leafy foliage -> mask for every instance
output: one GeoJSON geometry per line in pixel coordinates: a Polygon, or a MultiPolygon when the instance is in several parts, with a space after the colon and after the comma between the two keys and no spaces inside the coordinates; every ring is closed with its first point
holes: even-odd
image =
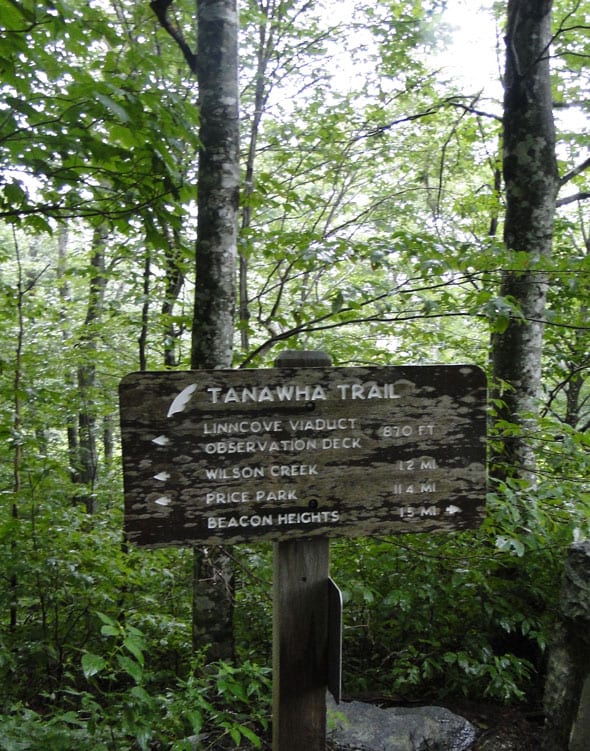
{"type": "MultiPolygon", "coordinates": [[[[3,2],[0,44],[0,276],[0,490],[0,604],[0,734],[6,751],[37,749],[187,749],[197,733],[209,747],[266,747],[269,711],[271,551],[264,546],[232,550],[239,582],[235,614],[238,663],[208,663],[191,642],[191,551],[129,549],[122,540],[122,499],[116,423],[116,384],[130,369],[188,367],[198,114],[195,93],[168,38],[158,32],[148,3],[51,2],[3,2]]],[[[282,348],[325,349],[337,364],[471,362],[487,367],[490,333],[503,333],[511,319],[527,325],[516,299],[499,295],[501,271],[529,271],[526,254],[506,251],[500,239],[503,198],[499,171],[500,105],[476,93],[456,90],[435,73],[432,56],[446,35],[437,15],[443,3],[380,1],[333,19],[328,3],[243,3],[244,188],[242,199],[240,327],[234,364],[244,367],[268,366],[282,348]],[[345,49],[359,75],[336,75],[345,49]]],[[[569,542],[589,536],[590,415],[588,299],[590,245],[581,202],[589,191],[585,131],[561,117],[559,158],[563,182],[552,257],[534,268],[549,284],[543,379],[538,411],[525,426],[495,421],[490,448],[525,429],[539,463],[537,488],[512,480],[491,488],[487,520],[478,532],[333,542],[332,562],[345,597],[345,691],[409,699],[464,695],[504,702],[539,700],[545,651],[554,621],[562,558],[569,542]]],[[[583,92],[585,30],[580,3],[557,3],[554,76],[559,109],[587,113],[583,92]]],[[[178,24],[191,35],[194,3],[175,2],[178,24]]]]}

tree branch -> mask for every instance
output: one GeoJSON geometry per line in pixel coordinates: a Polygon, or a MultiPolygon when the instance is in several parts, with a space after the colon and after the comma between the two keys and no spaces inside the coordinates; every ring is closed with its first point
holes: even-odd
{"type": "Polygon", "coordinates": [[[556,207],[560,207],[577,201],[585,200],[590,198],[590,192],[580,192],[569,196],[565,197],[556,201],[556,207]]]}
{"type": "Polygon", "coordinates": [[[197,55],[193,53],[185,39],[179,27],[171,22],[168,17],[168,10],[174,0],[151,0],[150,5],[163,29],[169,34],[176,43],[182,52],[191,72],[195,75],[197,74],[197,55]]]}
{"type": "Polygon", "coordinates": [[[564,185],[578,175],[590,167],[590,156],[585,161],[575,167],[567,173],[561,177],[559,183],[560,187],[564,185]]]}
{"type": "MultiPolygon", "coordinates": [[[[307,334],[359,324],[376,323],[383,323],[387,324],[432,319],[455,318],[459,317],[489,320],[489,315],[467,311],[462,311],[428,314],[421,312],[408,311],[404,313],[381,314],[383,313],[342,320],[330,320],[335,314],[328,313],[274,335],[250,352],[240,364],[238,368],[246,368],[258,356],[265,354],[277,343],[301,334],[307,334]]],[[[551,322],[526,317],[525,321],[541,323],[548,326],[590,331],[590,327],[577,326],[560,322],[551,322]]]]}
{"type": "Polygon", "coordinates": [[[567,109],[579,107],[584,107],[590,105],[590,99],[582,99],[578,100],[572,100],[567,102],[559,101],[553,101],[553,109],[567,109]]]}
{"type": "Polygon", "coordinates": [[[476,108],[471,105],[465,104],[457,99],[449,98],[446,103],[451,106],[464,110],[469,113],[485,118],[492,119],[502,123],[502,116],[476,108]]]}

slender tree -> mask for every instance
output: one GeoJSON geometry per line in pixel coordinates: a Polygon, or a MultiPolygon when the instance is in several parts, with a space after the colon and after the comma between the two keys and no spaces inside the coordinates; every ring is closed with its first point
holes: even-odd
{"type": "MultiPolygon", "coordinates": [[[[236,290],[235,283],[236,270],[239,182],[238,14],[236,0],[197,0],[198,36],[198,77],[200,112],[200,141],[198,183],[198,220],[196,258],[196,280],[191,363],[193,368],[211,368],[230,367],[232,363],[236,290]]],[[[217,658],[233,656],[233,564],[221,548],[213,554],[207,550],[195,549],[193,638],[196,644],[211,642],[211,656],[217,658]]]]}
{"type": "Polygon", "coordinates": [[[96,499],[94,493],[94,486],[97,479],[98,466],[96,401],[94,392],[96,388],[96,363],[97,343],[102,316],[106,283],[105,249],[108,233],[103,225],[94,230],[90,263],[91,271],[87,309],[80,344],[81,360],[78,365],[77,372],[78,395],[80,402],[78,417],[78,456],[76,481],[82,485],[84,489],[79,500],[83,500],[89,513],[96,512],[96,499]]]}
{"type": "MultiPolygon", "coordinates": [[[[232,363],[236,290],[236,275],[239,180],[238,16],[236,0],[198,0],[196,4],[197,24],[197,54],[193,53],[179,27],[171,22],[168,13],[172,0],[155,0],[151,5],[161,24],[177,42],[192,73],[197,75],[199,96],[200,140],[198,175],[198,214],[191,366],[196,369],[230,367],[232,363]]],[[[233,572],[230,558],[222,551],[195,549],[193,638],[196,645],[210,644],[211,658],[231,657],[233,653],[233,572]]]]}
{"type": "Polygon", "coordinates": [[[544,321],[548,282],[544,269],[551,254],[555,208],[559,181],[557,170],[549,59],[550,59],[552,0],[509,0],[506,36],[506,54],[503,132],[504,150],[503,167],[506,201],[504,241],[514,260],[514,267],[502,271],[501,295],[514,304],[514,312],[503,331],[495,333],[492,340],[493,373],[500,402],[498,424],[517,426],[506,431],[492,471],[498,479],[505,479],[509,474],[534,482],[535,458],[529,435],[537,408],[540,387],[544,321]]]}

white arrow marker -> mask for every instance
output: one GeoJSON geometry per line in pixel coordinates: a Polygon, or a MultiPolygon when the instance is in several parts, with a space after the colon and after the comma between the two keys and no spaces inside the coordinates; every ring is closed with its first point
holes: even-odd
{"type": "Polygon", "coordinates": [[[445,514],[450,515],[454,515],[462,513],[462,509],[456,506],[453,505],[449,506],[445,509],[445,514]]]}
{"type": "Polygon", "coordinates": [[[154,479],[156,479],[163,482],[167,481],[171,476],[168,472],[164,471],[154,475],[154,479]]]}
{"type": "Polygon", "coordinates": [[[154,502],[159,505],[164,506],[168,506],[172,501],[169,497],[165,496],[164,496],[157,498],[154,502]]]}
{"type": "Polygon", "coordinates": [[[184,410],[192,395],[197,388],[197,384],[191,384],[182,390],[175,398],[169,408],[167,415],[167,417],[171,417],[175,413],[184,411],[184,410]]]}
{"type": "Polygon", "coordinates": [[[169,444],[170,443],[170,439],[166,436],[165,435],[161,435],[151,440],[153,441],[152,442],[158,445],[164,446],[169,444]]]}

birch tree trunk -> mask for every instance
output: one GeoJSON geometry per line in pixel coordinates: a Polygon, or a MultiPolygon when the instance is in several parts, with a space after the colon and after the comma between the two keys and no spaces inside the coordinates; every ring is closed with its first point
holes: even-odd
{"type": "Polygon", "coordinates": [[[504,238],[507,249],[513,252],[514,267],[504,270],[500,294],[516,302],[521,312],[512,316],[506,329],[492,337],[492,357],[494,378],[502,404],[496,417],[500,426],[503,420],[516,426],[516,430],[507,432],[492,465],[492,474],[501,481],[511,476],[535,482],[535,460],[530,438],[536,414],[541,378],[541,364],[547,280],[543,267],[551,254],[556,197],[559,184],[555,152],[555,133],[553,121],[549,58],[552,0],[508,0],[503,130],[504,142],[503,169],[506,193],[506,205],[504,238]],[[516,253],[525,253],[526,263],[518,262],[516,253]]]}
{"type": "Polygon", "coordinates": [[[196,259],[196,283],[192,340],[192,368],[213,368],[230,367],[232,363],[236,288],[237,231],[239,188],[239,160],[238,23],[237,0],[197,0],[198,39],[197,44],[197,71],[199,91],[200,143],[198,183],[198,217],[196,259]]]}
{"type": "MultiPolygon", "coordinates": [[[[197,75],[198,83],[200,126],[199,132],[198,205],[194,314],[191,335],[191,367],[195,369],[232,367],[235,317],[237,238],[240,171],[239,164],[238,16],[236,0],[196,0],[197,20],[197,53],[193,53],[181,30],[167,15],[173,0],[152,0],[151,6],[161,25],[177,43],[192,73],[197,75]]],[[[233,565],[223,548],[195,548],[193,591],[193,642],[198,649],[209,644],[209,659],[233,658],[233,565]]]]}
{"type": "MultiPolygon", "coordinates": [[[[236,296],[236,272],[239,180],[238,16],[236,0],[197,0],[198,39],[197,66],[200,112],[200,144],[198,182],[198,216],[196,258],[196,281],[192,335],[192,368],[230,368],[232,363],[236,296]]],[[[233,628],[234,575],[232,561],[222,547],[207,550],[195,548],[193,587],[193,641],[196,648],[208,643],[210,659],[233,658],[233,628]]]]}

